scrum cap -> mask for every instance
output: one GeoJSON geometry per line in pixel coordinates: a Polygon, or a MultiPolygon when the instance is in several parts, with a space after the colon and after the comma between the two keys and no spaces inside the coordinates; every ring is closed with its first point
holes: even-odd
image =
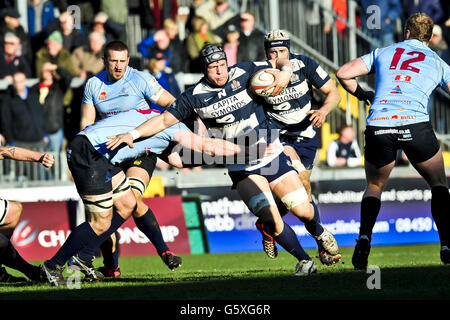
{"type": "Polygon", "coordinates": [[[289,51],[290,47],[290,40],[289,35],[285,31],[277,29],[278,30],[273,30],[269,32],[265,35],[264,45],[266,54],[270,48],[280,47],[284,47],[288,48],[289,51]]]}

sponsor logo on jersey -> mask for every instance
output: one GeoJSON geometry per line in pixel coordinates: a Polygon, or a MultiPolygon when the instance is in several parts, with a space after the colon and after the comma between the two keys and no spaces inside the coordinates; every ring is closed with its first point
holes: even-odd
{"type": "Polygon", "coordinates": [[[140,160],[135,160],[133,163],[133,165],[137,165],[138,166],[142,164],[142,161],[140,160]]]}
{"type": "Polygon", "coordinates": [[[98,100],[106,100],[107,96],[106,92],[101,92],[98,98],[98,100]]]}
{"type": "Polygon", "coordinates": [[[402,74],[397,74],[394,79],[395,81],[399,81],[410,82],[411,80],[411,76],[402,74]]]}
{"type": "Polygon", "coordinates": [[[398,84],[397,86],[392,89],[391,88],[390,94],[402,94],[402,90],[400,88],[398,84]]]}

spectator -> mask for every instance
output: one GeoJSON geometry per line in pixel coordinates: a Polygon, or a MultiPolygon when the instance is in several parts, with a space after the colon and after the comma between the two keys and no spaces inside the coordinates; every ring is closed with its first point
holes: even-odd
{"type": "Polygon", "coordinates": [[[9,87],[4,97],[1,110],[1,121],[3,133],[7,143],[16,146],[34,150],[44,150],[46,146],[44,126],[44,116],[43,111],[39,103],[39,96],[28,89],[27,84],[27,76],[22,72],[18,72],[13,75],[13,85],[9,87]]]}
{"type": "Polygon", "coordinates": [[[86,44],[87,42],[85,35],[75,28],[75,21],[73,17],[70,12],[65,11],[58,18],[51,21],[45,29],[45,33],[48,35],[56,31],[60,31],[62,36],[63,42],[63,47],[71,53],[77,48],[82,46],[86,44]]]}
{"type": "Polygon", "coordinates": [[[94,31],[89,34],[89,44],[76,49],[72,55],[72,59],[74,70],[74,74],[79,77],[85,80],[98,73],[102,71],[104,67],[103,60],[103,48],[105,44],[105,38],[103,34],[97,31],[94,31]]]}
{"type": "Polygon", "coordinates": [[[40,82],[30,88],[30,93],[34,96],[39,96],[39,102],[42,107],[44,115],[44,129],[45,133],[48,137],[48,151],[55,152],[60,152],[64,139],[63,124],[64,106],[63,102],[65,93],[69,88],[72,76],[68,71],[50,62],[45,62],[42,68],[40,76],[40,82]]]}
{"type": "Polygon", "coordinates": [[[448,46],[444,39],[443,39],[441,26],[437,25],[434,25],[431,39],[429,43],[429,47],[434,51],[448,64],[450,63],[450,56],[448,46]]]}
{"type": "Polygon", "coordinates": [[[402,17],[402,7],[400,2],[396,0],[360,0],[362,9],[361,14],[361,19],[363,28],[380,42],[378,47],[385,47],[394,43],[395,41],[394,35],[395,33],[395,22],[397,19],[402,17]],[[379,19],[374,19],[372,18],[370,22],[376,22],[379,20],[380,25],[373,25],[368,23],[368,20],[374,12],[368,9],[369,7],[374,5],[379,8],[380,15],[379,19]]]}
{"type": "Polygon", "coordinates": [[[124,26],[116,22],[109,18],[107,14],[103,12],[100,12],[95,15],[92,27],[92,31],[97,31],[101,33],[105,36],[106,43],[116,40],[123,41],[121,42],[126,42],[126,30],[124,26]]]}
{"type": "Polygon", "coordinates": [[[19,71],[23,72],[27,77],[31,77],[31,68],[28,62],[24,57],[19,54],[21,53],[20,46],[20,39],[13,33],[9,32],[5,34],[3,45],[3,50],[0,51],[0,78],[8,81],[12,81],[13,74],[19,71]]]}
{"type": "Polygon", "coordinates": [[[3,18],[0,24],[0,39],[3,41],[5,34],[8,32],[14,33],[20,40],[21,46],[22,56],[26,58],[27,61],[31,62],[33,58],[33,52],[31,48],[31,43],[30,38],[21,25],[19,20],[20,16],[19,12],[13,8],[3,9],[3,18]]]}
{"type": "Polygon", "coordinates": [[[28,16],[28,33],[31,38],[36,34],[42,31],[55,17],[54,11],[54,7],[52,1],[42,0],[32,0],[28,2],[28,8],[27,12],[28,16]]]}
{"type": "Polygon", "coordinates": [[[350,126],[344,126],[340,131],[340,135],[339,139],[333,141],[329,144],[327,152],[327,164],[332,167],[355,167],[360,165],[362,157],[357,141],[355,139],[354,129],[350,126]]]}
{"type": "Polygon", "coordinates": [[[234,25],[230,24],[227,29],[226,38],[224,45],[224,50],[226,54],[227,58],[228,65],[231,66],[237,63],[237,59],[239,44],[239,37],[240,35],[238,30],[234,25]]]}
{"type": "Polygon", "coordinates": [[[168,64],[175,73],[181,72],[185,72],[188,70],[188,66],[186,62],[188,58],[185,47],[178,37],[178,27],[175,21],[169,18],[164,21],[164,30],[158,30],[143,40],[138,45],[138,50],[142,56],[148,59],[150,51],[154,48],[165,51],[168,58],[168,64]]]}
{"type": "Polygon", "coordinates": [[[187,37],[186,42],[187,51],[189,56],[190,62],[190,72],[198,73],[202,71],[199,61],[199,54],[202,47],[207,43],[218,43],[222,42],[221,39],[210,31],[209,32],[209,27],[207,22],[204,18],[200,17],[194,17],[192,20],[193,28],[193,32],[187,37]]]}
{"type": "Polygon", "coordinates": [[[229,8],[227,0],[207,0],[196,9],[196,15],[204,18],[207,22],[211,31],[217,29],[229,20],[233,18],[234,14],[230,8],[229,8]]]}
{"type": "MultiPolygon", "coordinates": [[[[40,76],[43,66],[46,62],[50,62],[66,70],[73,76],[75,75],[72,59],[70,52],[63,47],[63,39],[61,34],[59,31],[55,31],[46,39],[46,46],[41,48],[36,54],[36,74],[40,76]]],[[[71,89],[66,92],[64,100],[64,106],[67,107],[69,106],[73,98],[73,93],[71,89]]]]}
{"type": "Polygon", "coordinates": [[[421,12],[425,13],[433,20],[435,24],[440,24],[446,18],[444,11],[440,2],[440,0],[402,0],[401,2],[403,9],[403,16],[404,20],[405,20],[412,15],[416,13],[421,12]]]}
{"type": "MultiPolygon", "coordinates": [[[[175,78],[174,74],[167,66],[167,57],[164,51],[155,49],[151,51],[149,65],[148,65],[150,73],[155,77],[159,84],[176,98],[177,98],[181,95],[181,91],[175,78]]],[[[165,108],[160,107],[156,103],[152,102],[151,104],[151,108],[161,111],[165,111],[165,108]]]]}
{"type": "Polygon", "coordinates": [[[254,15],[250,12],[245,12],[240,15],[240,27],[239,46],[237,58],[238,63],[246,61],[261,61],[266,60],[264,49],[261,45],[264,41],[264,34],[258,30],[254,27],[255,23],[255,19],[254,15]]]}
{"type": "Polygon", "coordinates": [[[101,5],[100,7],[102,12],[106,13],[110,19],[112,19],[114,22],[119,23],[124,29],[126,24],[129,12],[127,2],[127,0],[113,0],[115,1],[107,0],[101,0],[101,5]]]}
{"type": "Polygon", "coordinates": [[[163,1],[155,0],[140,0],[141,14],[141,26],[145,29],[151,31],[159,30],[163,28],[163,22],[168,18],[172,18],[174,21],[177,18],[178,6],[177,0],[167,0],[163,1]]]}

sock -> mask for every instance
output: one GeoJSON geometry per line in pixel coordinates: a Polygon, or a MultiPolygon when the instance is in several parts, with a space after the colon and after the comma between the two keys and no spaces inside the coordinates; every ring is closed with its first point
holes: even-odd
{"type": "Polygon", "coordinates": [[[437,227],[441,244],[441,246],[450,246],[450,217],[448,211],[448,207],[446,210],[446,205],[448,205],[450,201],[450,195],[447,186],[437,186],[432,188],[431,211],[432,215],[437,227]]]}
{"type": "Polygon", "coordinates": [[[84,222],[78,226],[72,231],[67,239],[63,245],[51,259],[46,261],[45,264],[49,269],[55,269],[56,265],[63,266],[70,257],[78,252],[90,243],[94,241],[98,241],[99,237],[94,231],[88,222],[84,222]]]}
{"type": "Polygon", "coordinates": [[[361,213],[360,231],[359,236],[366,235],[370,241],[371,237],[373,228],[376,222],[377,217],[381,207],[381,200],[377,198],[373,197],[366,197],[362,199],[361,206],[361,213]]]}
{"type": "Polygon", "coordinates": [[[289,211],[286,206],[281,200],[280,198],[273,193],[273,194],[277,208],[279,212],[281,217],[285,216],[289,211]]]}
{"type": "MultiPolygon", "coordinates": [[[[91,261],[95,255],[99,247],[105,242],[107,242],[110,237],[126,220],[124,219],[114,210],[111,222],[111,226],[106,232],[99,236],[98,240],[90,243],[85,246],[78,254],[81,259],[85,261],[91,261]]],[[[107,244],[104,251],[102,250],[103,257],[112,255],[112,242],[108,249],[107,244]],[[109,248],[109,253],[108,251],[109,248]]]]}
{"type": "Polygon", "coordinates": [[[25,274],[28,278],[32,279],[36,279],[38,275],[39,271],[36,266],[30,264],[22,258],[7,237],[0,233],[0,264],[4,264],[4,265],[19,271],[25,274]]]}
{"type": "Polygon", "coordinates": [[[155,247],[160,256],[163,252],[170,250],[163,239],[161,231],[158,223],[153,213],[149,207],[147,212],[142,216],[138,218],[134,218],[135,223],[139,230],[145,234],[155,247]]]}
{"type": "Polygon", "coordinates": [[[283,231],[279,235],[274,237],[275,240],[289,253],[296,257],[299,261],[304,260],[312,260],[309,256],[304,250],[299,242],[297,237],[294,231],[289,225],[284,222],[284,226],[283,231]]]}
{"type": "Polygon", "coordinates": [[[119,264],[119,236],[117,232],[115,234],[115,240],[116,238],[115,245],[112,238],[113,237],[110,237],[105,241],[101,244],[100,249],[102,253],[103,259],[103,263],[105,267],[110,269],[114,269],[118,268],[119,264]]]}
{"type": "Polygon", "coordinates": [[[314,202],[314,201],[309,202],[311,203],[314,209],[314,215],[312,220],[308,221],[304,219],[300,219],[303,223],[304,221],[305,227],[310,234],[315,237],[319,236],[323,233],[324,229],[320,223],[320,217],[318,208],[314,202]]]}

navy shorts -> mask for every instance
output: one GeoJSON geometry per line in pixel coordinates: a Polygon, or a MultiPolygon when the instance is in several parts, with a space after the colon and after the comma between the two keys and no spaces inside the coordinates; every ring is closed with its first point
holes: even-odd
{"type": "Polygon", "coordinates": [[[150,180],[156,166],[157,158],[155,154],[153,153],[149,153],[151,154],[141,156],[137,158],[133,159],[127,160],[117,165],[122,168],[122,170],[126,173],[129,168],[136,167],[143,169],[148,173],[150,180]]]}
{"type": "Polygon", "coordinates": [[[81,196],[90,195],[98,195],[110,192],[112,191],[112,177],[122,171],[121,168],[113,165],[102,155],[94,148],[86,136],[82,135],[77,135],[71,142],[67,150],[67,156],[68,166],[71,172],[78,192],[81,196]]]}
{"type": "Polygon", "coordinates": [[[290,146],[295,150],[306,170],[312,170],[314,166],[314,163],[318,147],[318,139],[316,134],[313,138],[300,137],[300,136],[296,137],[285,135],[280,135],[280,140],[283,146],[290,146]]]}
{"type": "Polygon", "coordinates": [[[229,171],[228,173],[233,183],[232,188],[235,189],[238,183],[243,180],[247,178],[248,176],[256,174],[265,177],[269,183],[273,181],[282,176],[290,171],[297,173],[297,171],[292,167],[290,158],[282,152],[279,156],[266,165],[260,168],[250,171],[244,171],[246,170],[238,171],[229,171]]]}
{"type": "Polygon", "coordinates": [[[397,150],[402,149],[411,163],[419,163],[427,160],[434,156],[439,151],[440,146],[430,122],[423,122],[404,126],[390,127],[383,127],[367,126],[365,132],[365,147],[364,152],[366,160],[378,168],[382,167],[396,160],[397,150]]]}

